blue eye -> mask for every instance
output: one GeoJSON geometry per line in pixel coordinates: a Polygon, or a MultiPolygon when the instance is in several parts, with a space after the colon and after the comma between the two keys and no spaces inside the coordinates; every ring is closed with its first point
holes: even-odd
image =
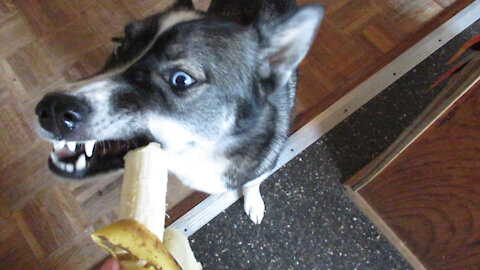
{"type": "Polygon", "coordinates": [[[196,83],[196,80],[191,76],[185,72],[181,71],[175,71],[170,78],[170,83],[172,87],[179,88],[181,89],[186,88],[196,83]]]}

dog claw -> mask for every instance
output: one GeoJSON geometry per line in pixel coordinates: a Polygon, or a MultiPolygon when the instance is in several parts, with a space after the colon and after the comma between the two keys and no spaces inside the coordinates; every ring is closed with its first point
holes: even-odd
{"type": "Polygon", "coordinates": [[[261,223],[263,219],[265,211],[265,207],[262,199],[261,205],[253,205],[247,206],[249,205],[244,204],[244,210],[246,214],[247,214],[254,224],[258,224],[257,225],[261,223]]]}
{"type": "Polygon", "coordinates": [[[245,211],[249,217],[252,222],[257,225],[260,224],[261,224],[262,221],[264,216],[264,210],[252,208],[248,209],[245,209],[245,211]]]}

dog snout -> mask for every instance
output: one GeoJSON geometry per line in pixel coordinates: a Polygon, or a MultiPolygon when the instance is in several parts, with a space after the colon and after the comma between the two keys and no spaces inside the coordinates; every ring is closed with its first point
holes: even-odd
{"type": "Polygon", "coordinates": [[[50,132],[58,138],[63,138],[73,132],[87,117],[90,111],[87,103],[75,96],[62,93],[53,93],[45,96],[37,105],[35,111],[38,117],[40,125],[45,130],[50,132]]]}

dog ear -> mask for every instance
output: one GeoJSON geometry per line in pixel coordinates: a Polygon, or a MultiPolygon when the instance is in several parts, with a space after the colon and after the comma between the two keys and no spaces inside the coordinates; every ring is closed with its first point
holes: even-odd
{"type": "Polygon", "coordinates": [[[282,16],[271,22],[265,22],[258,25],[261,37],[261,50],[260,55],[261,61],[259,73],[264,78],[273,78],[276,87],[283,86],[288,80],[307,53],[314,38],[324,13],[323,6],[315,4],[301,7],[295,11],[282,16]]]}
{"type": "Polygon", "coordinates": [[[186,8],[191,9],[193,10],[194,8],[194,4],[193,6],[192,0],[177,0],[173,7],[174,8],[186,8]]]}

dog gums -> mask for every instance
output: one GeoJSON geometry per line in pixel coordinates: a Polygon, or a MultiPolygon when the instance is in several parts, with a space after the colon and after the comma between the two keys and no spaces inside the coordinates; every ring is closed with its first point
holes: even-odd
{"type": "MultiPolygon", "coordinates": [[[[125,24],[165,9],[172,1],[145,0],[137,1],[126,0],[114,1],[108,0],[90,1],[3,0],[0,4],[0,118],[0,176],[0,227],[3,233],[0,239],[0,269],[90,269],[108,255],[90,241],[90,233],[116,220],[120,195],[121,175],[117,173],[80,183],[57,181],[48,170],[46,161],[52,145],[43,141],[35,134],[35,116],[33,108],[43,95],[66,82],[87,76],[99,70],[114,47],[109,38],[120,35],[125,24]]],[[[310,1],[298,0],[299,5],[314,2],[325,4],[326,15],[310,53],[300,67],[294,125],[292,131],[297,130],[348,93],[356,86],[457,13],[473,1],[469,0],[367,1],[310,1]]],[[[174,181],[170,181],[168,201],[170,215],[169,224],[206,197],[205,194],[194,192],[174,181]]],[[[209,1],[193,1],[205,10],[209,1]]]]}

